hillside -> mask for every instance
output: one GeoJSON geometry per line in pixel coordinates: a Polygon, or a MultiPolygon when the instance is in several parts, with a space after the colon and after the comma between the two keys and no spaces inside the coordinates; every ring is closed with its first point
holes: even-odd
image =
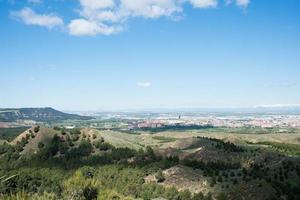
{"type": "Polygon", "coordinates": [[[136,199],[150,200],[157,198],[166,199],[191,200],[228,199],[233,200],[238,199],[263,200],[272,199],[279,195],[286,199],[299,198],[300,157],[291,157],[280,153],[267,145],[260,146],[251,144],[237,145],[226,140],[200,136],[185,133],[185,137],[177,137],[170,134],[164,136],[160,133],[154,134],[131,134],[120,131],[112,131],[87,128],[79,128],[67,130],[59,127],[52,128],[40,126],[35,126],[26,130],[8,143],[0,144],[0,180],[0,199],[15,199],[15,195],[25,199],[35,199],[30,194],[39,195],[38,191],[47,196],[36,199],[136,199]],[[25,189],[26,193],[21,193],[25,189]]]}
{"type": "Polygon", "coordinates": [[[47,107],[45,108],[30,108],[4,109],[0,109],[0,122],[15,122],[18,120],[31,120],[39,122],[55,122],[63,120],[88,120],[93,119],[92,117],[82,116],[74,114],[70,114],[62,112],[59,111],[52,108],[47,107]]]}

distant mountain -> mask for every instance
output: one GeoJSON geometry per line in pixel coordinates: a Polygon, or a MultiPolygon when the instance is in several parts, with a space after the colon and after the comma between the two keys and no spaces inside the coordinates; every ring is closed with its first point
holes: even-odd
{"type": "Polygon", "coordinates": [[[45,108],[15,108],[11,109],[7,108],[3,109],[0,109],[0,122],[14,122],[18,120],[32,120],[40,122],[54,122],[64,120],[88,120],[93,119],[92,117],[76,115],[77,114],[70,114],[62,112],[59,111],[52,108],[47,107],[45,108]]]}

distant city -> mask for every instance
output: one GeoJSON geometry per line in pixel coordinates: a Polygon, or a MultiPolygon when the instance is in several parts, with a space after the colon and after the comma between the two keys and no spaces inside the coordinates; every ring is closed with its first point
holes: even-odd
{"type": "MultiPolygon", "coordinates": [[[[189,110],[167,110],[167,109],[159,111],[155,110],[147,111],[123,112],[97,112],[93,111],[81,112],[72,112],[77,114],[96,117],[97,119],[106,120],[104,127],[108,129],[116,126],[116,123],[111,123],[112,119],[122,120],[122,123],[118,123],[118,127],[130,130],[134,129],[149,128],[160,128],[170,126],[180,126],[184,127],[197,126],[230,127],[232,128],[245,127],[259,127],[263,128],[282,127],[300,127],[300,107],[281,107],[268,107],[224,109],[194,109],[193,111],[189,110]]],[[[100,126],[96,122],[91,125],[94,127],[100,126]]]]}
{"type": "MultiPolygon", "coordinates": [[[[132,119],[127,122],[123,122],[123,126],[127,126],[128,129],[145,128],[159,128],[167,126],[207,126],[207,125],[215,127],[260,127],[264,128],[281,127],[300,127],[300,115],[271,115],[249,116],[215,116],[211,115],[205,116],[197,115],[191,116],[193,115],[157,114],[153,114],[153,116],[143,116],[139,118],[138,116],[127,115],[123,113],[124,114],[107,114],[107,119],[111,118],[115,118],[132,119]]],[[[105,128],[109,128],[108,124],[105,128]]]]}

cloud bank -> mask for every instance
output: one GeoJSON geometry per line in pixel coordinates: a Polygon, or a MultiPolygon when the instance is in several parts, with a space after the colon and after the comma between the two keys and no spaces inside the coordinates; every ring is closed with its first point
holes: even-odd
{"type": "MultiPolygon", "coordinates": [[[[184,5],[190,5],[196,9],[217,8],[221,0],[78,0],[79,4],[79,9],[77,9],[78,17],[70,20],[66,27],[70,35],[81,36],[88,36],[101,34],[102,35],[109,35],[118,33],[122,31],[125,23],[129,19],[134,18],[157,19],[163,17],[170,17],[170,18],[183,15],[184,9],[184,5]]],[[[14,16],[22,20],[25,24],[43,26],[50,28],[63,25],[63,20],[57,16],[52,14],[48,15],[44,14],[38,14],[26,6],[25,8],[17,12],[13,12],[14,16]]],[[[234,4],[239,7],[246,8],[249,4],[251,0],[225,0],[227,5],[234,4]]],[[[30,2],[40,2],[40,0],[30,0],[30,2]]]]}
{"type": "Polygon", "coordinates": [[[17,19],[18,19],[24,22],[25,24],[30,25],[34,25],[46,27],[50,29],[56,26],[61,26],[63,25],[63,21],[60,17],[56,16],[53,14],[45,15],[47,14],[38,14],[36,13],[31,9],[27,7],[26,7],[21,10],[16,12],[12,12],[11,15],[17,19]]]}

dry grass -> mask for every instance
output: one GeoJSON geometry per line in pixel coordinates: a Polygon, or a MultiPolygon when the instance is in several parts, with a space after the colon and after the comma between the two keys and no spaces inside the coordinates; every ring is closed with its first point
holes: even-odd
{"type": "Polygon", "coordinates": [[[229,141],[235,143],[240,143],[242,144],[248,142],[256,143],[263,142],[274,142],[292,144],[300,144],[300,133],[287,133],[265,134],[248,134],[228,133],[224,133],[220,132],[214,133],[208,132],[186,131],[184,132],[162,132],[155,134],[158,136],[170,137],[179,138],[188,138],[200,136],[201,137],[206,137],[220,139],[227,141],[229,141]]]}

